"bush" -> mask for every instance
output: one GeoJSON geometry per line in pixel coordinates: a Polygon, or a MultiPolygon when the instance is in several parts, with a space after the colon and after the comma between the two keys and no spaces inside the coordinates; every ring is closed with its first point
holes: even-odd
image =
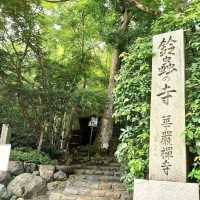
{"type": "Polygon", "coordinates": [[[123,64],[120,74],[117,78],[117,86],[115,90],[115,111],[114,115],[115,121],[120,123],[122,126],[120,138],[120,143],[116,152],[116,156],[121,165],[122,170],[123,174],[122,179],[126,184],[131,191],[132,189],[133,177],[143,177],[147,174],[148,156],[149,128],[150,102],[150,61],[152,56],[151,49],[151,43],[149,38],[138,38],[135,42],[133,46],[129,50],[129,54],[124,55],[123,64]]]}
{"type": "Polygon", "coordinates": [[[17,148],[11,151],[11,157],[10,159],[14,161],[20,161],[33,163],[38,164],[55,164],[55,161],[50,160],[50,158],[45,154],[41,152],[36,151],[38,150],[34,150],[27,148],[18,148],[17,150],[17,148]]]}

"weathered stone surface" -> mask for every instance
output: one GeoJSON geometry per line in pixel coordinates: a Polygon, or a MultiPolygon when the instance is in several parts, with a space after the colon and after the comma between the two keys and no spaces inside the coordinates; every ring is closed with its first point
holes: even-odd
{"type": "MultiPolygon", "coordinates": [[[[57,192],[54,192],[50,194],[49,199],[50,200],[66,200],[67,199],[67,195],[57,192]]],[[[74,197],[74,199],[74,200],[76,199],[74,197]]],[[[73,199],[72,199],[72,200],[73,200],[73,199]]]]}
{"type": "Polygon", "coordinates": [[[56,171],[62,171],[66,173],[66,174],[70,174],[74,171],[73,170],[71,166],[61,165],[57,165],[56,167],[56,171]]]}
{"type": "Polygon", "coordinates": [[[10,198],[11,196],[11,194],[9,193],[4,185],[0,184],[0,199],[2,200],[6,200],[10,198]]]}
{"type": "Polygon", "coordinates": [[[60,190],[64,190],[65,186],[65,182],[61,181],[53,181],[55,182],[51,182],[47,184],[47,187],[48,191],[60,190]]]}
{"type": "Polygon", "coordinates": [[[8,170],[11,174],[12,175],[16,176],[23,173],[24,171],[24,167],[22,162],[18,161],[10,161],[9,163],[8,170]]]}
{"type": "Polygon", "coordinates": [[[112,185],[112,189],[115,191],[126,191],[126,188],[123,184],[119,183],[113,183],[112,185]]]}
{"type": "Polygon", "coordinates": [[[139,179],[135,180],[134,195],[134,200],[183,200],[199,200],[199,188],[198,184],[186,183],[174,182],[160,181],[156,181],[138,180],[139,179]]]}
{"type": "Polygon", "coordinates": [[[39,171],[35,171],[34,170],[33,175],[39,176],[40,174],[40,172],[39,171]]]}
{"type": "Polygon", "coordinates": [[[49,195],[47,193],[46,195],[42,195],[35,197],[34,197],[30,199],[25,199],[28,200],[49,200],[49,195]]]}
{"type": "Polygon", "coordinates": [[[152,77],[151,107],[150,138],[150,153],[149,176],[149,180],[156,180],[184,182],[186,181],[186,149],[184,132],[185,128],[185,78],[184,76],[185,72],[184,51],[184,38],[183,29],[154,36],[153,41],[153,48],[152,77]]]}
{"type": "Polygon", "coordinates": [[[6,186],[11,179],[11,176],[10,172],[6,172],[0,171],[0,184],[5,184],[6,186]]]}
{"type": "Polygon", "coordinates": [[[47,182],[51,182],[49,181],[53,180],[53,178],[55,170],[55,166],[49,165],[40,165],[39,168],[40,176],[46,180],[47,182]]]}
{"type": "Polygon", "coordinates": [[[26,173],[33,173],[36,169],[37,165],[36,167],[36,164],[32,163],[29,163],[25,162],[24,164],[24,168],[26,173]]]}
{"type": "Polygon", "coordinates": [[[10,200],[17,200],[17,196],[12,196],[10,200]]]}
{"type": "Polygon", "coordinates": [[[43,193],[46,189],[46,184],[45,182],[41,177],[33,175],[34,174],[25,173],[18,176],[12,181],[9,183],[8,188],[7,188],[9,192],[18,197],[30,198],[39,194],[43,193]]]}
{"type": "Polygon", "coordinates": [[[67,179],[67,178],[66,174],[62,171],[59,171],[55,173],[54,176],[54,180],[61,181],[63,181],[67,179]]]}

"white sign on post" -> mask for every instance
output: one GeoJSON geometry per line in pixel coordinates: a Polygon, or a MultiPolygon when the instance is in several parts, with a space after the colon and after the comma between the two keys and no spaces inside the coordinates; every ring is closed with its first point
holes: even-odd
{"type": "Polygon", "coordinates": [[[7,171],[8,169],[9,160],[10,154],[11,146],[10,144],[6,144],[4,145],[0,145],[0,171],[7,171]]]}
{"type": "Polygon", "coordinates": [[[97,127],[98,125],[98,118],[96,117],[92,117],[90,122],[89,122],[88,126],[93,127],[97,127]]]}

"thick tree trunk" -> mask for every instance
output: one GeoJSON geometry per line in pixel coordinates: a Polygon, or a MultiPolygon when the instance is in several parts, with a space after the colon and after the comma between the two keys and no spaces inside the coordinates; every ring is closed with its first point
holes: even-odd
{"type": "Polygon", "coordinates": [[[113,115],[113,91],[115,84],[115,76],[119,68],[120,64],[120,60],[119,55],[120,57],[120,50],[116,48],[116,49],[113,50],[112,65],[112,66],[110,70],[110,76],[108,88],[108,100],[103,116],[101,126],[101,131],[99,137],[101,147],[99,148],[107,150],[109,147],[109,142],[112,136],[113,128],[112,113],[113,115]]]}

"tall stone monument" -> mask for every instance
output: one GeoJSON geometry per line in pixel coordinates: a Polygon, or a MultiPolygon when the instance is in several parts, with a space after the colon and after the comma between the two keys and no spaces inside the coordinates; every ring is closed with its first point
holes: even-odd
{"type": "Polygon", "coordinates": [[[169,33],[158,35],[153,38],[153,52],[154,56],[152,62],[152,79],[151,102],[150,134],[150,153],[149,178],[152,180],[164,180],[186,182],[186,147],[184,134],[185,126],[185,78],[184,45],[184,35],[183,30],[180,30],[169,33]]]}
{"type": "Polygon", "coordinates": [[[186,167],[186,148],[184,132],[185,128],[185,66],[184,43],[184,30],[179,30],[154,36],[153,41],[152,77],[151,104],[150,133],[150,142],[149,181],[141,180],[135,180],[134,191],[134,200],[199,200],[199,188],[198,184],[192,184],[186,183],[187,170],[186,167]]]}

